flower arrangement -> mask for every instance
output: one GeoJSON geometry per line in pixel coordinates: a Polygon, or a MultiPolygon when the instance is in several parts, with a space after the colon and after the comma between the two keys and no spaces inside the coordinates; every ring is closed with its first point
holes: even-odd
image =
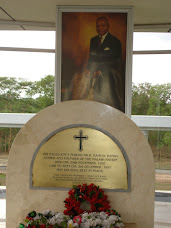
{"type": "Polygon", "coordinates": [[[110,208],[109,202],[107,199],[107,195],[104,194],[104,191],[95,185],[93,184],[88,185],[86,184],[82,184],[84,185],[73,186],[73,190],[72,188],[68,193],[70,198],[66,198],[64,202],[65,202],[65,207],[67,208],[64,212],[64,214],[69,215],[77,215],[81,214],[85,212],[85,210],[80,207],[83,203],[87,202],[89,203],[91,208],[89,211],[90,212],[95,212],[108,211],[110,208]]]}
{"type": "Polygon", "coordinates": [[[25,225],[20,223],[20,228],[26,228],[24,227],[33,228],[87,228],[91,227],[91,228],[95,227],[100,228],[123,228],[123,224],[120,216],[115,214],[103,212],[94,212],[88,213],[86,212],[77,216],[68,216],[61,212],[57,213],[47,210],[48,211],[44,211],[41,213],[37,213],[33,211],[27,215],[25,222],[27,223],[26,227],[25,225]]]}
{"type": "Polygon", "coordinates": [[[88,185],[84,184],[82,185],[74,186],[68,193],[70,197],[65,199],[65,207],[67,208],[64,212],[55,212],[48,210],[38,213],[34,211],[30,212],[26,217],[25,221],[26,225],[20,223],[19,228],[26,228],[24,227],[33,228],[91,228],[122,228],[124,227],[124,225],[119,214],[114,210],[110,208],[109,202],[106,195],[105,195],[103,190],[93,184],[88,185]],[[86,203],[87,201],[90,205],[90,210],[86,210],[81,208],[82,204],[86,203]]]}

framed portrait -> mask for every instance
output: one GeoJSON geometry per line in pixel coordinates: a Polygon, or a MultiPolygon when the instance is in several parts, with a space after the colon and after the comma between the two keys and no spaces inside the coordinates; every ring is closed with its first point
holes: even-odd
{"type": "Polygon", "coordinates": [[[71,100],[88,100],[100,102],[116,108],[130,116],[131,114],[131,98],[132,76],[132,55],[133,29],[132,8],[121,8],[113,6],[57,6],[56,51],[56,83],[55,98],[56,102],[71,100]]]}

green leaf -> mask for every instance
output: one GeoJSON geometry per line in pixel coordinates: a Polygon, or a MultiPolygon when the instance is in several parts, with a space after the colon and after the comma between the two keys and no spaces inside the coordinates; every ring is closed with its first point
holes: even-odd
{"type": "Polygon", "coordinates": [[[64,221],[61,223],[61,227],[63,228],[67,228],[67,223],[68,222],[64,221]]]}
{"type": "Polygon", "coordinates": [[[76,199],[78,203],[79,198],[78,195],[76,198],[76,199]]]}
{"type": "Polygon", "coordinates": [[[57,224],[55,224],[55,226],[54,224],[52,228],[61,228],[61,226],[57,224]]]}
{"type": "Polygon", "coordinates": [[[29,213],[29,217],[35,218],[33,217],[35,217],[37,213],[34,211],[33,211],[29,213]]]}
{"type": "Polygon", "coordinates": [[[45,217],[42,217],[42,223],[45,224],[46,224],[47,220],[45,217]]]}
{"type": "Polygon", "coordinates": [[[25,223],[28,223],[29,221],[29,219],[25,219],[25,223]]]}
{"type": "Polygon", "coordinates": [[[19,228],[25,228],[24,224],[20,223],[19,228]]]}
{"type": "Polygon", "coordinates": [[[101,192],[99,192],[98,196],[99,200],[101,198],[103,198],[103,193],[101,192]]]}

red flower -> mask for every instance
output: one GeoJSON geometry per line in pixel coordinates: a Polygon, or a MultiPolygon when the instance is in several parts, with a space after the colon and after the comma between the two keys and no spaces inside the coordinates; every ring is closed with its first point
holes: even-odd
{"type": "Polygon", "coordinates": [[[47,225],[44,224],[40,225],[40,228],[45,228],[46,226],[47,225]]]}
{"type": "Polygon", "coordinates": [[[65,207],[68,209],[64,211],[64,214],[71,215],[77,215],[84,212],[80,207],[80,206],[83,201],[87,201],[90,203],[91,207],[91,211],[94,212],[103,211],[107,211],[110,207],[109,202],[106,195],[104,195],[104,191],[92,183],[89,185],[84,184],[82,185],[83,186],[79,185],[75,188],[71,189],[68,194],[69,194],[69,198],[66,198],[65,203],[65,207]],[[81,192],[81,196],[80,194],[81,192]]]}
{"type": "Polygon", "coordinates": [[[26,216],[26,219],[30,220],[34,220],[32,219],[34,218],[26,216]]]}
{"type": "Polygon", "coordinates": [[[76,216],[73,218],[73,222],[76,223],[81,224],[82,218],[81,220],[81,216],[76,216]]]}

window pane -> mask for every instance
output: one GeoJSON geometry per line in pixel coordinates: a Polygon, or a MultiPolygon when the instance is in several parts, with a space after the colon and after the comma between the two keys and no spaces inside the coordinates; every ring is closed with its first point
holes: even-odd
{"type": "Polygon", "coordinates": [[[171,33],[152,33],[146,32],[147,33],[139,32],[134,32],[134,36],[133,49],[134,51],[139,50],[171,50],[171,33]]]}
{"type": "Polygon", "coordinates": [[[155,165],[156,173],[156,190],[171,190],[171,179],[170,175],[171,165],[171,131],[149,131],[149,142],[153,153],[155,165]]]}
{"type": "Polygon", "coordinates": [[[51,49],[55,49],[55,32],[53,31],[0,31],[0,47],[13,47],[30,48],[34,48],[51,49]]]}
{"type": "Polygon", "coordinates": [[[0,186],[6,186],[6,173],[8,157],[11,146],[16,136],[20,129],[18,128],[0,128],[0,133],[1,131],[0,138],[0,186]]]}
{"type": "Polygon", "coordinates": [[[54,104],[54,90],[55,58],[55,54],[51,53],[41,53],[19,52],[0,52],[1,71],[0,72],[0,97],[1,95],[0,104],[0,112],[27,113],[36,113],[48,106],[54,104]]]}
{"type": "Polygon", "coordinates": [[[154,84],[152,85],[159,84],[169,83],[171,82],[170,69],[171,58],[171,54],[158,54],[154,55],[151,54],[147,55],[134,55],[133,58],[133,75],[132,79],[133,83],[137,84],[138,83],[142,83],[146,82],[154,84]]]}
{"type": "Polygon", "coordinates": [[[13,141],[15,137],[19,130],[18,128],[0,128],[0,133],[1,131],[0,138],[0,186],[6,186],[6,171],[8,158],[9,152],[10,149],[13,141]]]}
{"type": "MultiPolygon", "coordinates": [[[[132,114],[135,115],[170,116],[171,110],[171,83],[170,70],[171,54],[157,54],[153,55],[151,54],[141,55],[135,54],[133,57],[133,74],[132,81],[133,79],[132,94],[132,114]]],[[[150,144],[153,154],[155,163],[156,175],[156,190],[171,190],[171,180],[170,176],[171,164],[171,128],[167,131],[158,131],[158,126],[156,123],[156,127],[154,131],[150,131],[150,126],[143,126],[147,129],[145,134],[148,134],[148,140],[150,144]]],[[[171,33],[134,33],[134,51],[139,50],[171,50],[171,33]]],[[[153,121],[155,117],[151,117],[149,125],[155,121],[153,121]]]]}
{"type": "Polygon", "coordinates": [[[5,77],[3,76],[12,77],[23,78],[27,80],[35,81],[38,80],[46,75],[54,75],[55,73],[55,54],[53,53],[47,53],[27,52],[16,52],[0,51],[0,63],[1,61],[0,77],[5,77]]]}

